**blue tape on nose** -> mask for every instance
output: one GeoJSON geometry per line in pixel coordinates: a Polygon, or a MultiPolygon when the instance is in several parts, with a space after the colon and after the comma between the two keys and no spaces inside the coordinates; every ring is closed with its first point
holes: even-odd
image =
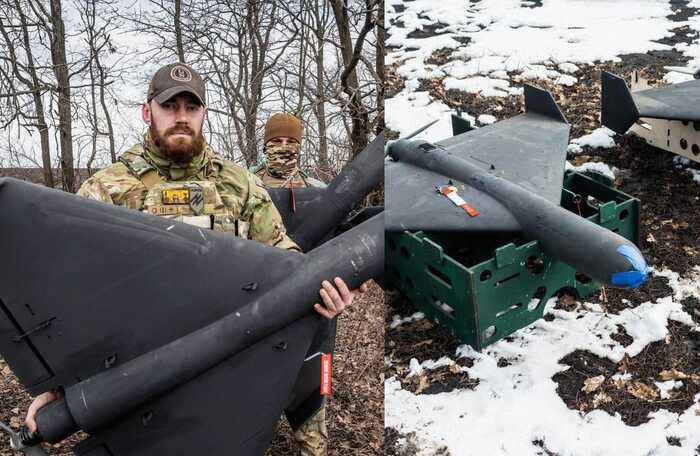
{"type": "Polygon", "coordinates": [[[612,277],[611,283],[616,286],[636,288],[643,284],[647,279],[647,264],[640,252],[631,246],[627,245],[620,245],[617,250],[618,253],[628,259],[633,269],[634,270],[614,273],[612,277]]]}

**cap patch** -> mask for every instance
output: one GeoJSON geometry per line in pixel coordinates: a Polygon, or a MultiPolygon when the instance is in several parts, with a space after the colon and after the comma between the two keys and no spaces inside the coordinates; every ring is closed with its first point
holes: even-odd
{"type": "Polygon", "coordinates": [[[190,71],[186,67],[178,65],[173,67],[170,73],[171,79],[182,82],[188,82],[192,80],[192,75],[190,71]]]}

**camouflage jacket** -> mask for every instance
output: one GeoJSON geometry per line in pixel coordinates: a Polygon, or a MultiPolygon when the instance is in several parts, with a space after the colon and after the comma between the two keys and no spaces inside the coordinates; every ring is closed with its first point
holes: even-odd
{"type": "Polygon", "coordinates": [[[223,160],[207,144],[201,154],[185,167],[179,167],[161,157],[146,134],[143,144],[137,144],[123,154],[117,162],[98,172],[84,182],[77,194],[88,198],[222,231],[284,249],[299,250],[295,243],[287,236],[281,217],[260,180],[254,175],[230,161],[223,160]]]}
{"type": "Polygon", "coordinates": [[[287,187],[300,188],[307,187],[307,183],[302,174],[298,169],[291,177],[285,179],[276,177],[270,174],[266,165],[264,165],[255,171],[255,175],[261,180],[266,187],[271,188],[287,187]]]}

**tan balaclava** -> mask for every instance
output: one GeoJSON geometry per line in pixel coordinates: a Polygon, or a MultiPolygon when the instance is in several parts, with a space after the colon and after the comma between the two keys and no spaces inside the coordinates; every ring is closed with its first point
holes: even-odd
{"type": "Polygon", "coordinates": [[[267,167],[268,173],[275,178],[286,179],[298,172],[298,162],[303,129],[301,122],[298,118],[290,114],[284,113],[278,113],[271,116],[266,124],[265,129],[264,141],[266,145],[267,167]],[[282,145],[273,145],[267,146],[267,142],[280,137],[286,137],[295,139],[298,143],[289,143],[282,145]]]}

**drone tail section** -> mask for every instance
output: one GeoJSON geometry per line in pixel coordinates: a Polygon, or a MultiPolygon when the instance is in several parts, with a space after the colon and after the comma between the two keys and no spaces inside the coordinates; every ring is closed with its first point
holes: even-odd
{"type": "Polygon", "coordinates": [[[601,123],[619,134],[624,134],[637,120],[640,116],[638,109],[631,93],[624,80],[618,76],[608,72],[603,71],[601,75],[602,96],[601,99],[601,123]]]}

